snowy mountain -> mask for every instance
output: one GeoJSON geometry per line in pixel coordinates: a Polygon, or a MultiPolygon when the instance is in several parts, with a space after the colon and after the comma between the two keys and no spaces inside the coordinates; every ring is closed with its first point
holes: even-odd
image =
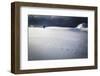
{"type": "Polygon", "coordinates": [[[88,25],[86,23],[82,23],[76,26],[78,27],[75,28],[82,30],[83,31],[87,31],[88,29],[86,26],[88,25]]]}

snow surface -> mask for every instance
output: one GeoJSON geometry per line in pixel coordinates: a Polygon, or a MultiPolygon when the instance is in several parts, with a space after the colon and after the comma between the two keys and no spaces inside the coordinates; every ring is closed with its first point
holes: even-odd
{"type": "Polygon", "coordinates": [[[29,30],[28,35],[28,60],[46,60],[61,59],[72,59],[83,58],[87,58],[88,56],[88,50],[87,50],[88,48],[87,33],[88,35],[87,31],[82,31],[78,29],[74,28],[65,28],[55,27],[39,28],[29,27],[28,30],[29,30]]]}

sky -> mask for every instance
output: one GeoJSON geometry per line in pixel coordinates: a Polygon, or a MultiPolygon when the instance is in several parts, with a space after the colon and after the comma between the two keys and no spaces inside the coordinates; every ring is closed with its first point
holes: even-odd
{"type": "Polygon", "coordinates": [[[82,23],[83,23],[87,24],[84,26],[88,27],[87,23],[88,25],[88,17],[75,17],[71,16],[73,17],[69,16],[60,16],[46,15],[28,15],[28,26],[31,27],[44,27],[42,26],[49,27],[55,26],[60,27],[73,27],[73,28],[82,23]]]}

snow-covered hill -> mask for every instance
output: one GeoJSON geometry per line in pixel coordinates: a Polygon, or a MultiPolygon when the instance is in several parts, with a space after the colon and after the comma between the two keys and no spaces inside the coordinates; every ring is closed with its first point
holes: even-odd
{"type": "Polygon", "coordinates": [[[78,27],[75,28],[82,30],[83,31],[87,31],[89,29],[87,28],[85,23],[82,23],[76,26],[78,27]]]}
{"type": "Polygon", "coordinates": [[[41,28],[35,27],[37,28],[31,27],[29,27],[28,38],[29,39],[28,42],[28,59],[31,60],[46,60],[61,59],[72,59],[83,58],[87,58],[88,54],[87,51],[88,53],[87,48],[88,48],[87,41],[87,32],[81,31],[80,30],[76,28],[72,28],[58,27],[51,27],[41,28]]]}

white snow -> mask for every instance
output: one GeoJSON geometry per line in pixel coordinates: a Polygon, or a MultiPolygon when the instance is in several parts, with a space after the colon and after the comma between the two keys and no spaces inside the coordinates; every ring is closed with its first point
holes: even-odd
{"type": "Polygon", "coordinates": [[[53,27],[43,28],[35,28],[30,27],[29,30],[28,36],[29,34],[28,40],[29,38],[28,43],[29,43],[28,46],[28,52],[29,60],[41,60],[56,59],[63,59],[78,58],[86,58],[87,56],[87,32],[81,31],[78,30],[74,28],[74,31],[73,29],[69,30],[67,30],[68,28],[53,27]]]}
{"type": "Polygon", "coordinates": [[[80,23],[82,24],[77,25],[76,29],[80,29],[82,31],[88,31],[88,28],[86,27],[84,27],[84,23],[80,23]]]}

